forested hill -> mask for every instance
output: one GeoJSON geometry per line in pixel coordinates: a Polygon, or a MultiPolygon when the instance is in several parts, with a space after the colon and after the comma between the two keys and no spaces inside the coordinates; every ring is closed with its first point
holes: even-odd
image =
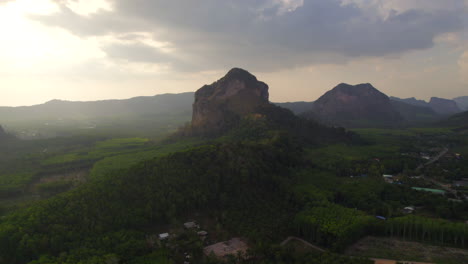
{"type": "Polygon", "coordinates": [[[404,119],[407,124],[414,126],[415,124],[432,122],[440,118],[435,111],[428,107],[405,103],[407,102],[396,100],[391,100],[392,105],[401,115],[404,119]]]}
{"type": "Polygon", "coordinates": [[[146,246],[145,237],[149,230],[158,230],[169,223],[182,221],[201,213],[213,219],[218,219],[219,223],[230,230],[253,239],[261,239],[286,235],[284,231],[297,209],[290,201],[287,191],[291,181],[289,169],[299,164],[299,152],[291,148],[287,140],[279,138],[267,144],[231,144],[209,145],[143,163],[130,169],[112,173],[72,191],[43,202],[2,219],[0,226],[0,263],[27,263],[42,256],[43,261],[37,262],[46,264],[61,263],[104,263],[108,254],[115,254],[124,263],[136,257],[151,253],[153,249],[146,246]]]}
{"type": "Polygon", "coordinates": [[[167,135],[190,120],[191,114],[191,104],[193,100],[193,93],[184,93],[180,94],[168,94],[145,97],[139,97],[123,100],[113,100],[82,102],[76,102],[55,100],[39,105],[23,107],[0,107],[0,123],[6,126],[9,130],[20,138],[27,139],[54,138],[52,137],[81,135],[85,134],[126,137],[138,136],[155,138],[167,135]]]}
{"type": "Polygon", "coordinates": [[[460,128],[467,130],[468,128],[468,111],[467,111],[453,115],[450,117],[446,119],[439,122],[439,125],[444,126],[448,126],[460,128]]]}
{"type": "Polygon", "coordinates": [[[457,104],[459,108],[465,111],[468,111],[468,96],[460,96],[462,97],[458,97],[453,99],[457,104]]]}
{"type": "MultiPolygon", "coordinates": [[[[344,249],[364,236],[372,235],[396,237],[465,248],[468,234],[465,223],[459,220],[468,218],[466,202],[451,202],[444,197],[415,191],[409,185],[387,184],[381,177],[386,170],[400,172],[416,165],[419,158],[399,153],[401,147],[418,150],[413,143],[429,140],[410,137],[385,131],[385,136],[367,137],[366,145],[354,141],[354,135],[341,128],[331,128],[294,115],[291,111],[268,103],[267,85],[240,69],[234,69],[227,77],[204,88],[199,95],[197,112],[193,117],[196,122],[159,145],[147,144],[143,151],[158,147],[179,152],[164,152],[147,159],[144,153],[132,152],[119,156],[98,170],[93,170],[87,181],[70,190],[13,211],[0,218],[0,264],[170,264],[179,263],[218,264],[224,262],[210,255],[206,256],[203,250],[205,246],[238,237],[245,239],[249,248],[247,260],[239,256],[228,259],[229,263],[252,264],[269,264],[274,263],[369,264],[370,260],[339,255],[344,249]],[[294,246],[278,246],[287,236],[298,236],[310,242],[326,248],[328,252],[297,253],[294,246]],[[402,214],[401,209],[410,204],[427,208],[423,213],[414,217],[402,214]],[[208,235],[204,238],[195,230],[183,229],[183,223],[196,220],[208,235]],[[161,241],[157,235],[167,233],[171,234],[167,240],[161,241]],[[389,145],[372,143],[382,137],[389,145]],[[189,133],[200,125],[202,133],[189,133]],[[217,117],[215,123],[205,119],[211,116],[217,117]]],[[[103,147],[113,153],[108,143],[103,143],[103,147]]]]}
{"type": "MultiPolygon", "coordinates": [[[[318,145],[329,142],[349,142],[350,136],[342,129],[329,128],[296,116],[290,111],[271,104],[264,98],[260,104],[252,105],[251,112],[234,112],[243,114],[220,135],[205,140],[201,146],[140,163],[128,169],[112,170],[95,176],[88,182],[72,190],[13,213],[0,220],[0,263],[17,264],[32,263],[36,264],[75,263],[105,263],[114,257],[122,263],[172,263],[168,262],[137,262],[138,257],[150,255],[165,249],[159,245],[148,245],[148,237],[196,216],[206,219],[211,223],[210,232],[233,234],[248,238],[253,244],[282,239],[289,234],[295,214],[301,209],[303,202],[294,195],[292,187],[296,181],[293,170],[301,166],[308,166],[303,157],[303,145],[318,145]]],[[[203,260],[198,249],[183,249],[193,251],[199,262],[203,260]]],[[[231,110],[237,110],[238,105],[232,105],[231,110]]]]}

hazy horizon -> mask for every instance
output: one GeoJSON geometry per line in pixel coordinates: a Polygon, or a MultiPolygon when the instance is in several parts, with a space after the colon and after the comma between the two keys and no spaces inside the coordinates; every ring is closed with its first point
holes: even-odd
{"type": "Polygon", "coordinates": [[[313,101],[340,83],[370,83],[385,94],[402,98],[415,97],[426,101],[431,97],[453,98],[468,95],[468,0],[440,0],[326,0],[194,1],[180,0],[172,2],[143,0],[134,1],[116,0],[8,0],[0,2],[0,85],[1,89],[0,106],[19,106],[40,104],[55,99],[74,101],[91,101],[194,91],[220,78],[233,66],[246,69],[270,86],[270,102],[313,101]]]}
{"type": "MultiPolygon", "coordinates": [[[[149,97],[168,94],[178,94],[189,93],[193,93],[197,90],[191,91],[183,91],[175,93],[170,92],[164,93],[145,95],[137,95],[128,97],[114,98],[112,97],[99,99],[83,100],[73,100],[58,98],[52,98],[49,100],[43,102],[35,103],[27,105],[0,105],[0,107],[26,107],[44,104],[48,103],[48,102],[56,100],[68,102],[94,102],[103,101],[122,100],[126,100],[134,98],[143,97],[149,97]]],[[[309,98],[304,100],[284,101],[275,101],[270,99],[270,102],[277,103],[301,102],[312,102],[317,100],[321,95],[319,97],[311,99],[309,98]]],[[[401,98],[404,99],[413,97],[419,100],[423,100],[429,103],[429,100],[420,98],[413,96],[401,98]]],[[[447,99],[454,99],[458,97],[464,97],[468,95],[462,95],[452,98],[444,98],[447,99]]],[[[397,97],[399,96],[389,95],[386,96],[393,97],[391,96],[397,97]]],[[[330,90],[334,88],[333,86],[330,90]]],[[[270,96],[271,99],[271,93],[270,96]]],[[[356,84],[351,84],[354,85],[356,84]]]]}

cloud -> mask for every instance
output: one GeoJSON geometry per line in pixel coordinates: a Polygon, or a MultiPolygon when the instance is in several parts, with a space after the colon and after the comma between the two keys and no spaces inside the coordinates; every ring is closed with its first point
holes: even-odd
{"type": "Polygon", "coordinates": [[[113,8],[111,3],[107,0],[59,0],[62,1],[62,5],[65,5],[76,13],[83,16],[88,16],[96,13],[100,11],[112,11],[113,8]]]}
{"type": "Polygon", "coordinates": [[[397,55],[413,50],[428,49],[434,45],[434,39],[441,34],[463,30],[463,2],[455,0],[438,1],[434,0],[394,0],[390,1],[374,0],[203,0],[196,1],[187,0],[112,0],[112,9],[97,9],[93,14],[81,15],[62,2],[58,2],[61,11],[47,15],[35,15],[30,17],[49,26],[62,27],[83,38],[94,37],[115,37],[121,35],[131,36],[134,32],[144,32],[157,41],[169,43],[174,52],[170,55],[161,51],[156,47],[143,44],[123,44],[104,45],[103,50],[110,57],[136,62],[153,63],[157,64],[164,63],[178,70],[193,71],[212,70],[234,66],[243,66],[256,71],[270,71],[323,63],[342,63],[357,57],[397,55]]]}
{"type": "Polygon", "coordinates": [[[160,51],[153,47],[142,43],[136,44],[113,44],[103,47],[103,51],[108,55],[113,58],[122,59],[130,61],[147,63],[149,62],[160,63],[164,63],[171,60],[171,56],[165,53],[160,51]]]}

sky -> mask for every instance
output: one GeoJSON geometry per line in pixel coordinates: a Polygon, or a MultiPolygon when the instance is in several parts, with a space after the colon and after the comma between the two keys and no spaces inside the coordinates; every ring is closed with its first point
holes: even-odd
{"type": "Polygon", "coordinates": [[[468,0],[195,0],[0,0],[0,106],[13,106],[39,104],[54,99],[79,101],[128,98],[138,96],[194,91],[217,80],[233,67],[245,68],[270,86],[270,101],[278,102],[295,101],[313,101],[341,82],[353,84],[368,83],[390,96],[413,97],[427,100],[433,96],[448,98],[468,95],[468,0]]]}

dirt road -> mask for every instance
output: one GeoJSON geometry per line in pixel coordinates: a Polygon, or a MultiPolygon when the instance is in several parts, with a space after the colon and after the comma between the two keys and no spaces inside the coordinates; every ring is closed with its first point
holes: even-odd
{"type": "Polygon", "coordinates": [[[400,261],[385,259],[378,259],[372,258],[370,259],[374,261],[374,264],[394,264],[398,263],[409,264],[436,264],[434,263],[423,262],[405,261],[400,261]]]}

